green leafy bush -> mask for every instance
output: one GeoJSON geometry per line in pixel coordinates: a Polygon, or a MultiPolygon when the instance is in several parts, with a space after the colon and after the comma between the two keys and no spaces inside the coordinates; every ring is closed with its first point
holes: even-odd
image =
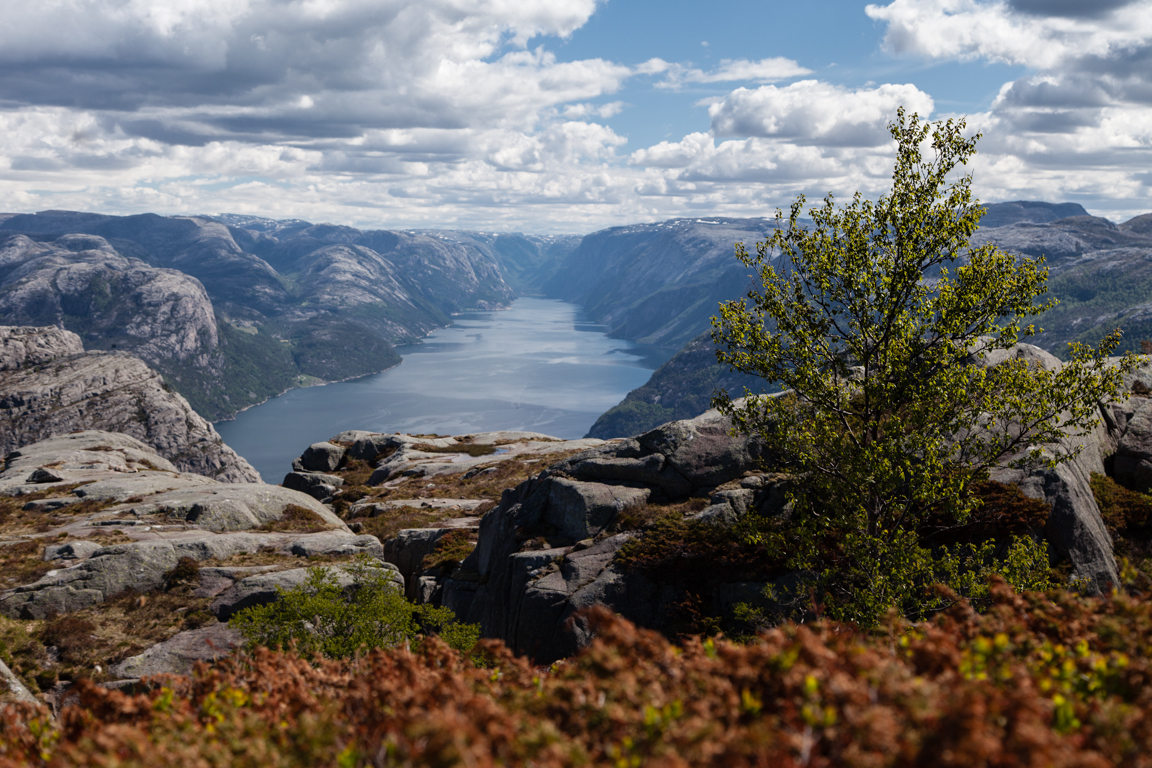
{"type": "Polygon", "coordinates": [[[438,633],[451,647],[461,651],[469,651],[479,638],[478,626],[458,623],[450,609],[409,603],[384,571],[368,557],[360,557],[347,568],[353,584],[343,587],[332,569],[318,566],[308,569],[307,581],[297,587],[278,589],[279,599],[269,604],[247,608],[232,618],[230,624],[240,630],[249,647],[293,648],[304,657],[348,658],[358,656],[377,648],[388,648],[404,643],[418,642],[423,634],[438,633]]]}

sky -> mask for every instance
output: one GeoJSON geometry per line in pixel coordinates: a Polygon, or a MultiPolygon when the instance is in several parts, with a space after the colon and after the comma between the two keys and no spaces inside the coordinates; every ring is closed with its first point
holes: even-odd
{"type": "Polygon", "coordinates": [[[968,132],[983,134],[970,169],[975,193],[982,201],[1037,200],[1080,203],[1093,214],[1119,222],[1152,210],[1152,0],[896,0],[872,4],[843,0],[211,0],[5,0],[0,44],[0,211],[83,210],[114,214],[236,213],[374,228],[444,228],[580,234],[618,225],[694,216],[771,216],[799,196],[879,196],[889,188],[895,146],[886,129],[900,106],[930,120],[966,119],[968,132]]]}

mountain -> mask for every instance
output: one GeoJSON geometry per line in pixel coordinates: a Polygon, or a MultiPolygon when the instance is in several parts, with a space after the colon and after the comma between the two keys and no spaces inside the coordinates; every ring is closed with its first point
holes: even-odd
{"type": "MultiPolygon", "coordinates": [[[[1058,305],[1036,319],[1043,332],[1030,341],[1060,357],[1066,356],[1068,342],[1077,341],[1094,345],[1115,328],[1125,331],[1121,351],[1141,349],[1141,340],[1152,339],[1152,214],[1146,214],[1119,225],[1088,214],[1079,204],[1018,201],[989,204],[972,244],[994,243],[1007,251],[1030,257],[1044,256],[1050,272],[1049,295],[1058,299],[1058,305]]],[[[670,420],[691,418],[705,411],[715,389],[768,391],[760,380],[734,373],[716,363],[707,332],[693,339],[644,384],[599,418],[588,434],[602,439],[635,435],[670,420]]],[[[662,246],[674,266],[680,260],[681,243],[693,241],[703,222],[680,221],[611,230],[589,236],[573,256],[585,250],[590,238],[600,245],[600,260],[592,262],[603,277],[588,277],[568,295],[596,295],[623,266],[660,261],[662,246]]],[[[658,323],[662,315],[645,312],[666,288],[655,276],[653,296],[601,317],[627,318],[614,327],[615,332],[658,323]]],[[[761,220],[723,220],[732,245],[740,239],[750,246],[752,239],[743,234],[757,231],[761,220]]],[[[748,287],[722,294],[719,281],[699,292],[710,300],[708,314],[715,314],[718,302],[742,295],[748,287]]],[[[713,274],[722,274],[719,250],[722,243],[710,243],[708,252],[716,260],[713,274]]],[[[603,305],[591,301],[590,313],[603,305]]],[[[707,320],[696,320],[701,331],[707,320]]],[[[643,290],[634,286],[618,292],[643,290]]],[[[704,306],[695,311],[703,317],[704,306]]]]}
{"type": "Polygon", "coordinates": [[[710,331],[696,337],[652,374],[646,385],[628,393],[622,402],[600,416],[588,432],[587,437],[605,439],[638,435],[666,422],[693,418],[709,409],[712,393],[723,388],[734,396],[740,396],[747,389],[757,395],[774,390],[762,379],[732,371],[717,363],[710,331]]]}
{"type": "Polygon", "coordinates": [[[1142,340],[1152,339],[1152,214],[1146,214],[1120,224],[1098,217],[1079,215],[1041,223],[1020,222],[997,227],[982,227],[972,240],[973,246],[991,242],[1008,251],[1031,257],[1043,256],[1049,271],[1049,296],[1059,300],[1057,306],[1036,318],[1035,323],[1044,330],[1032,342],[1060,357],[1066,357],[1068,342],[1080,342],[1095,345],[1106,335],[1118,327],[1124,334],[1120,351],[1140,351],[1142,340]]]}
{"type": "Polygon", "coordinates": [[[505,307],[519,292],[535,292],[579,238],[460,232],[362,230],[296,220],[281,221],[240,215],[166,217],[150,214],[122,217],[67,211],[47,211],[35,214],[0,214],[0,322],[25,325],[55,324],[77,332],[89,350],[125,350],[141,357],[210,420],[221,419],[296,385],[350,378],[389,368],[401,362],[393,343],[416,341],[435,328],[449,324],[454,312],[505,307]]]}
{"type": "Polygon", "coordinates": [[[769,239],[776,223],[771,219],[738,219],[715,217],[708,219],[678,219],[657,223],[612,228],[586,236],[542,286],[545,295],[581,304],[591,318],[608,326],[610,335],[668,348],[679,348],[708,328],[710,317],[715,314],[719,302],[742,296],[750,286],[748,269],[734,258],[734,243],[743,242],[752,251],[756,242],[769,239]]]}
{"type": "Polygon", "coordinates": [[[38,441],[83,430],[96,429],[122,433],[145,442],[179,470],[230,483],[260,483],[259,473],[222,441],[215,429],[191,408],[187,400],[169,389],[158,374],[137,358],[124,352],[85,352],[77,334],[53,327],[22,327],[0,326],[0,454],[8,463],[20,455],[16,450],[38,441]]]}

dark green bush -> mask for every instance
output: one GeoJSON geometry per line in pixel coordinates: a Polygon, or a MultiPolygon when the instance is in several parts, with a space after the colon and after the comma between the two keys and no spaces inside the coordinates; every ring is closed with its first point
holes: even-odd
{"type": "Polygon", "coordinates": [[[304,657],[346,658],[362,655],[373,649],[391,647],[405,642],[418,643],[423,634],[438,633],[453,649],[469,651],[479,638],[478,626],[459,624],[449,609],[413,604],[406,600],[382,569],[370,558],[362,555],[347,569],[354,581],[350,587],[342,587],[331,569],[324,567],[310,567],[306,582],[300,586],[279,590],[279,599],[272,603],[248,608],[238,613],[230,623],[240,631],[250,647],[293,648],[304,657]]]}

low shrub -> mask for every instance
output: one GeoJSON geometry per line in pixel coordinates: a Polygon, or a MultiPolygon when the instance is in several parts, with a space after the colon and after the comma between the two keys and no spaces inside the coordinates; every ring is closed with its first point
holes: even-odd
{"type": "Polygon", "coordinates": [[[448,576],[459,567],[460,563],[475,549],[475,531],[462,529],[451,531],[440,537],[437,541],[432,551],[424,557],[420,569],[424,571],[432,570],[437,571],[444,576],[448,576]]]}
{"type": "Polygon", "coordinates": [[[1020,594],[1000,583],[985,614],[960,601],[931,621],[913,624],[893,619],[871,631],[825,621],[777,627],[746,644],[694,639],[678,646],[598,609],[588,617],[597,637],[580,655],[545,669],[534,667],[493,640],[481,643],[486,663],[481,667],[437,640],[376,651],[354,659],[305,661],[295,654],[258,650],[132,696],[78,682],[79,703],[52,722],[44,709],[15,705],[0,713],[0,766],[160,765],[297,766],[419,766],[456,767],[667,766],[905,768],[1148,766],[1152,740],[1152,609],[1145,595],[1084,599],[1066,592],[1020,594]]]}
{"type": "Polygon", "coordinates": [[[360,557],[347,569],[354,582],[348,587],[342,586],[329,568],[316,566],[309,569],[306,582],[296,587],[278,590],[279,598],[271,603],[242,610],[229,622],[243,634],[248,647],[292,648],[306,658],[344,658],[360,656],[374,649],[419,641],[425,624],[457,644],[471,642],[457,650],[468,651],[478,638],[478,630],[457,626],[451,610],[425,605],[417,606],[407,601],[384,572],[369,557],[360,557]]]}
{"type": "Polygon", "coordinates": [[[1123,487],[1110,477],[1094,472],[1090,478],[1090,486],[1101,512],[1105,524],[1114,538],[1147,537],[1152,533],[1152,497],[1123,487]]]}
{"type": "Polygon", "coordinates": [[[332,526],[326,522],[310,509],[294,504],[288,504],[284,508],[280,519],[268,522],[260,526],[257,530],[275,532],[288,532],[311,533],[330,530],[332,526]]]}
{"type": "Polygon", "coordinates": [[[184,586],[193,586],[199,582],[200,563],[192,557],[184,556],[179,559],[175,567],[164,574],[164,590],[169,591],[184,586]]]}
{"type": "Polygon", "coordinates": [[[1017,536],[1037,534],[1045,528],[1050,512],[1050,505],[1043,499],[1034,499],[1024,495],[1018,486],[991,481],[974,484],[973,493],[981,503],[962,524],[941,514],[930,515],[917,531],[924,546],[950,546],[958,544],[981,544],[988,541],[1005,541],[1017,536]]]}

